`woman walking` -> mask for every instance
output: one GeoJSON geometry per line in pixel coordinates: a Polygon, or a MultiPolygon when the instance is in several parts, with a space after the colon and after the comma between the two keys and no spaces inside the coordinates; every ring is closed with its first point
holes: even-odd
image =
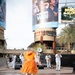
{"type": "Polygon", "coordinates": [[[30,75],[34,75],[38,73],[38,69],[37,64],[38,62],[39,65],[42,65],[38,58],[37,57],[36,52],[32,49],[28,49],[28,50],[24,55],[24,60],[25,58],[23,65],[22,66],[21,73],[23,74],[30,75]],[[35,58],[37,60],[37,63],[36,63],[35,58]]]}

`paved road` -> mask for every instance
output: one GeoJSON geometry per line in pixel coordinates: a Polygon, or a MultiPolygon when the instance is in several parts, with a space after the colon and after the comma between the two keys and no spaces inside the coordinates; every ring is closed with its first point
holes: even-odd
{"type": "MultiPolygon", "coordinates": [[[[73,68],[71,67],[62,67],[60,71],[56,71],[55,68],[50,69],[46,68],[42,69],[39,69],[39,71],[37,75],[75,75],[75,73],[73,73],[73,68]]],[[[11,68],[7,68],[7,66],[3,65],[2,64],[6,64],[7,63],[3,63],[1,64],[0,67],[0,75],[23,75],[19,73],[21,71],[19,70],[15,70],[11,68]]]]}
{"type": "MultiPolygon", "coordinates": [[[[40,74],[37,75],[75,75],[75,74],[69,73],[44,73],[40,74]]],[[[4,73],[0,72],[0,75],[21,75],[23,74],[15,73],[4,73]]]]}
{"type": "MultiPolygon", "coordinates": [[[[71,67],[63,67],[62,66],[61,71],[56,71],[55,68],[51,69],[46,69],[48,68],[43,69],[39,69],[39,71],[37,75],[75,75],[75,73],[73,73],[73,68],[71,67]]],[[[20,71],[21,70],[17,70],[6,68],[1,68],[0,66],[0,75],[23,75],[19,73],[20,71]]]]}

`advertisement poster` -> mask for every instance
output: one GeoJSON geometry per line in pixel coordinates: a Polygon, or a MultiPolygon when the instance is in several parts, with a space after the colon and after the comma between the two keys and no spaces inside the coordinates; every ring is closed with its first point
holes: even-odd
{"type": "Polygon", "coordinates": [[[0,26],[2,26],[5,30],[6,28],[5,22],[6,14],[6,0],[0,0],[0,26]]]}
{"type": "Polygon", "coordinates": [[[62,23],[67,22],[75,22],[75,6],[65,6],[61,8],[61,22],[64,22],[62,23]]]}
{"type": "Polygon", "coordinates": [[[58,26],[58,0],[33,0],[32,11],[33,19],[31,20],[33,20],[32,24],[33,22],[32,27],[33,32],[34,31],[39,28],[57,28],[58,26]]]}

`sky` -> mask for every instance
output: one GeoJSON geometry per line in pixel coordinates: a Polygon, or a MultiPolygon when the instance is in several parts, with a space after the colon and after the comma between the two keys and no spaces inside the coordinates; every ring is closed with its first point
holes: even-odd
{"type": "MultiPolygon", "coordinates": [[[[34,32],[32,30],[32,0],[6,0],[6,24],[5,37],[7,44],[7,49],[15,49],[13,48],[19,49],[23,49],[21,48],[27,49],[28,46],[33,42],[34,42],[34,32]]],[[[58,35],[61,30],[65,25],[61,24],[63,25],[59,25],[59,27],[57,29],[57,33],[58,35]]],[[[63,1],[64,2],[68,0],[62,0],[61,0],[61,3],[63,1]]],[[[70,2],[71,0],[69,0],[70,2]]],[[[75,1],[73,0],[71,1],[75,1]]]]}
{"type": "Polygon", "coordinates": [[[5,38],[7,42],[7,47],[8,49],[12,49],[16,48],[19,49],[23,48],[26,49],[28,45],[30,45],[33,41],[34,43],[34,33],[32,31],[32,18],[31,20],[32,17],[31,0],[7,0],[6,4],[7,2],[6,11],[6,27],[5,34],[5,38]]]}

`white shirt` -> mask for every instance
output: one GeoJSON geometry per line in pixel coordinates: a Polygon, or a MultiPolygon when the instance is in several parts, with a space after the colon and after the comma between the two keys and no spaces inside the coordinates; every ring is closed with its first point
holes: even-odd
{"type": "Polygon", "coordinates": [[[21,55],[19,57],[23,63],[24,60],[24,57],[25,56],[21,55]]]}
{"type": "Polygon", "coordinates": [[[16,57],[16,55],[13,55],[12,58],[12,59],[15,63],[16,57]]]}
{"type": "Polygon", "coordinates": [[[50,55],[46,55],[45,58],[47,60],[52,57],[50,55]]]}
{"type": "Polygon", "coordinates": [[[56,57],[56,61],[59,61],[62,57],[62,55],[60,55],[56,54],[55,57],[56,57]]]}

